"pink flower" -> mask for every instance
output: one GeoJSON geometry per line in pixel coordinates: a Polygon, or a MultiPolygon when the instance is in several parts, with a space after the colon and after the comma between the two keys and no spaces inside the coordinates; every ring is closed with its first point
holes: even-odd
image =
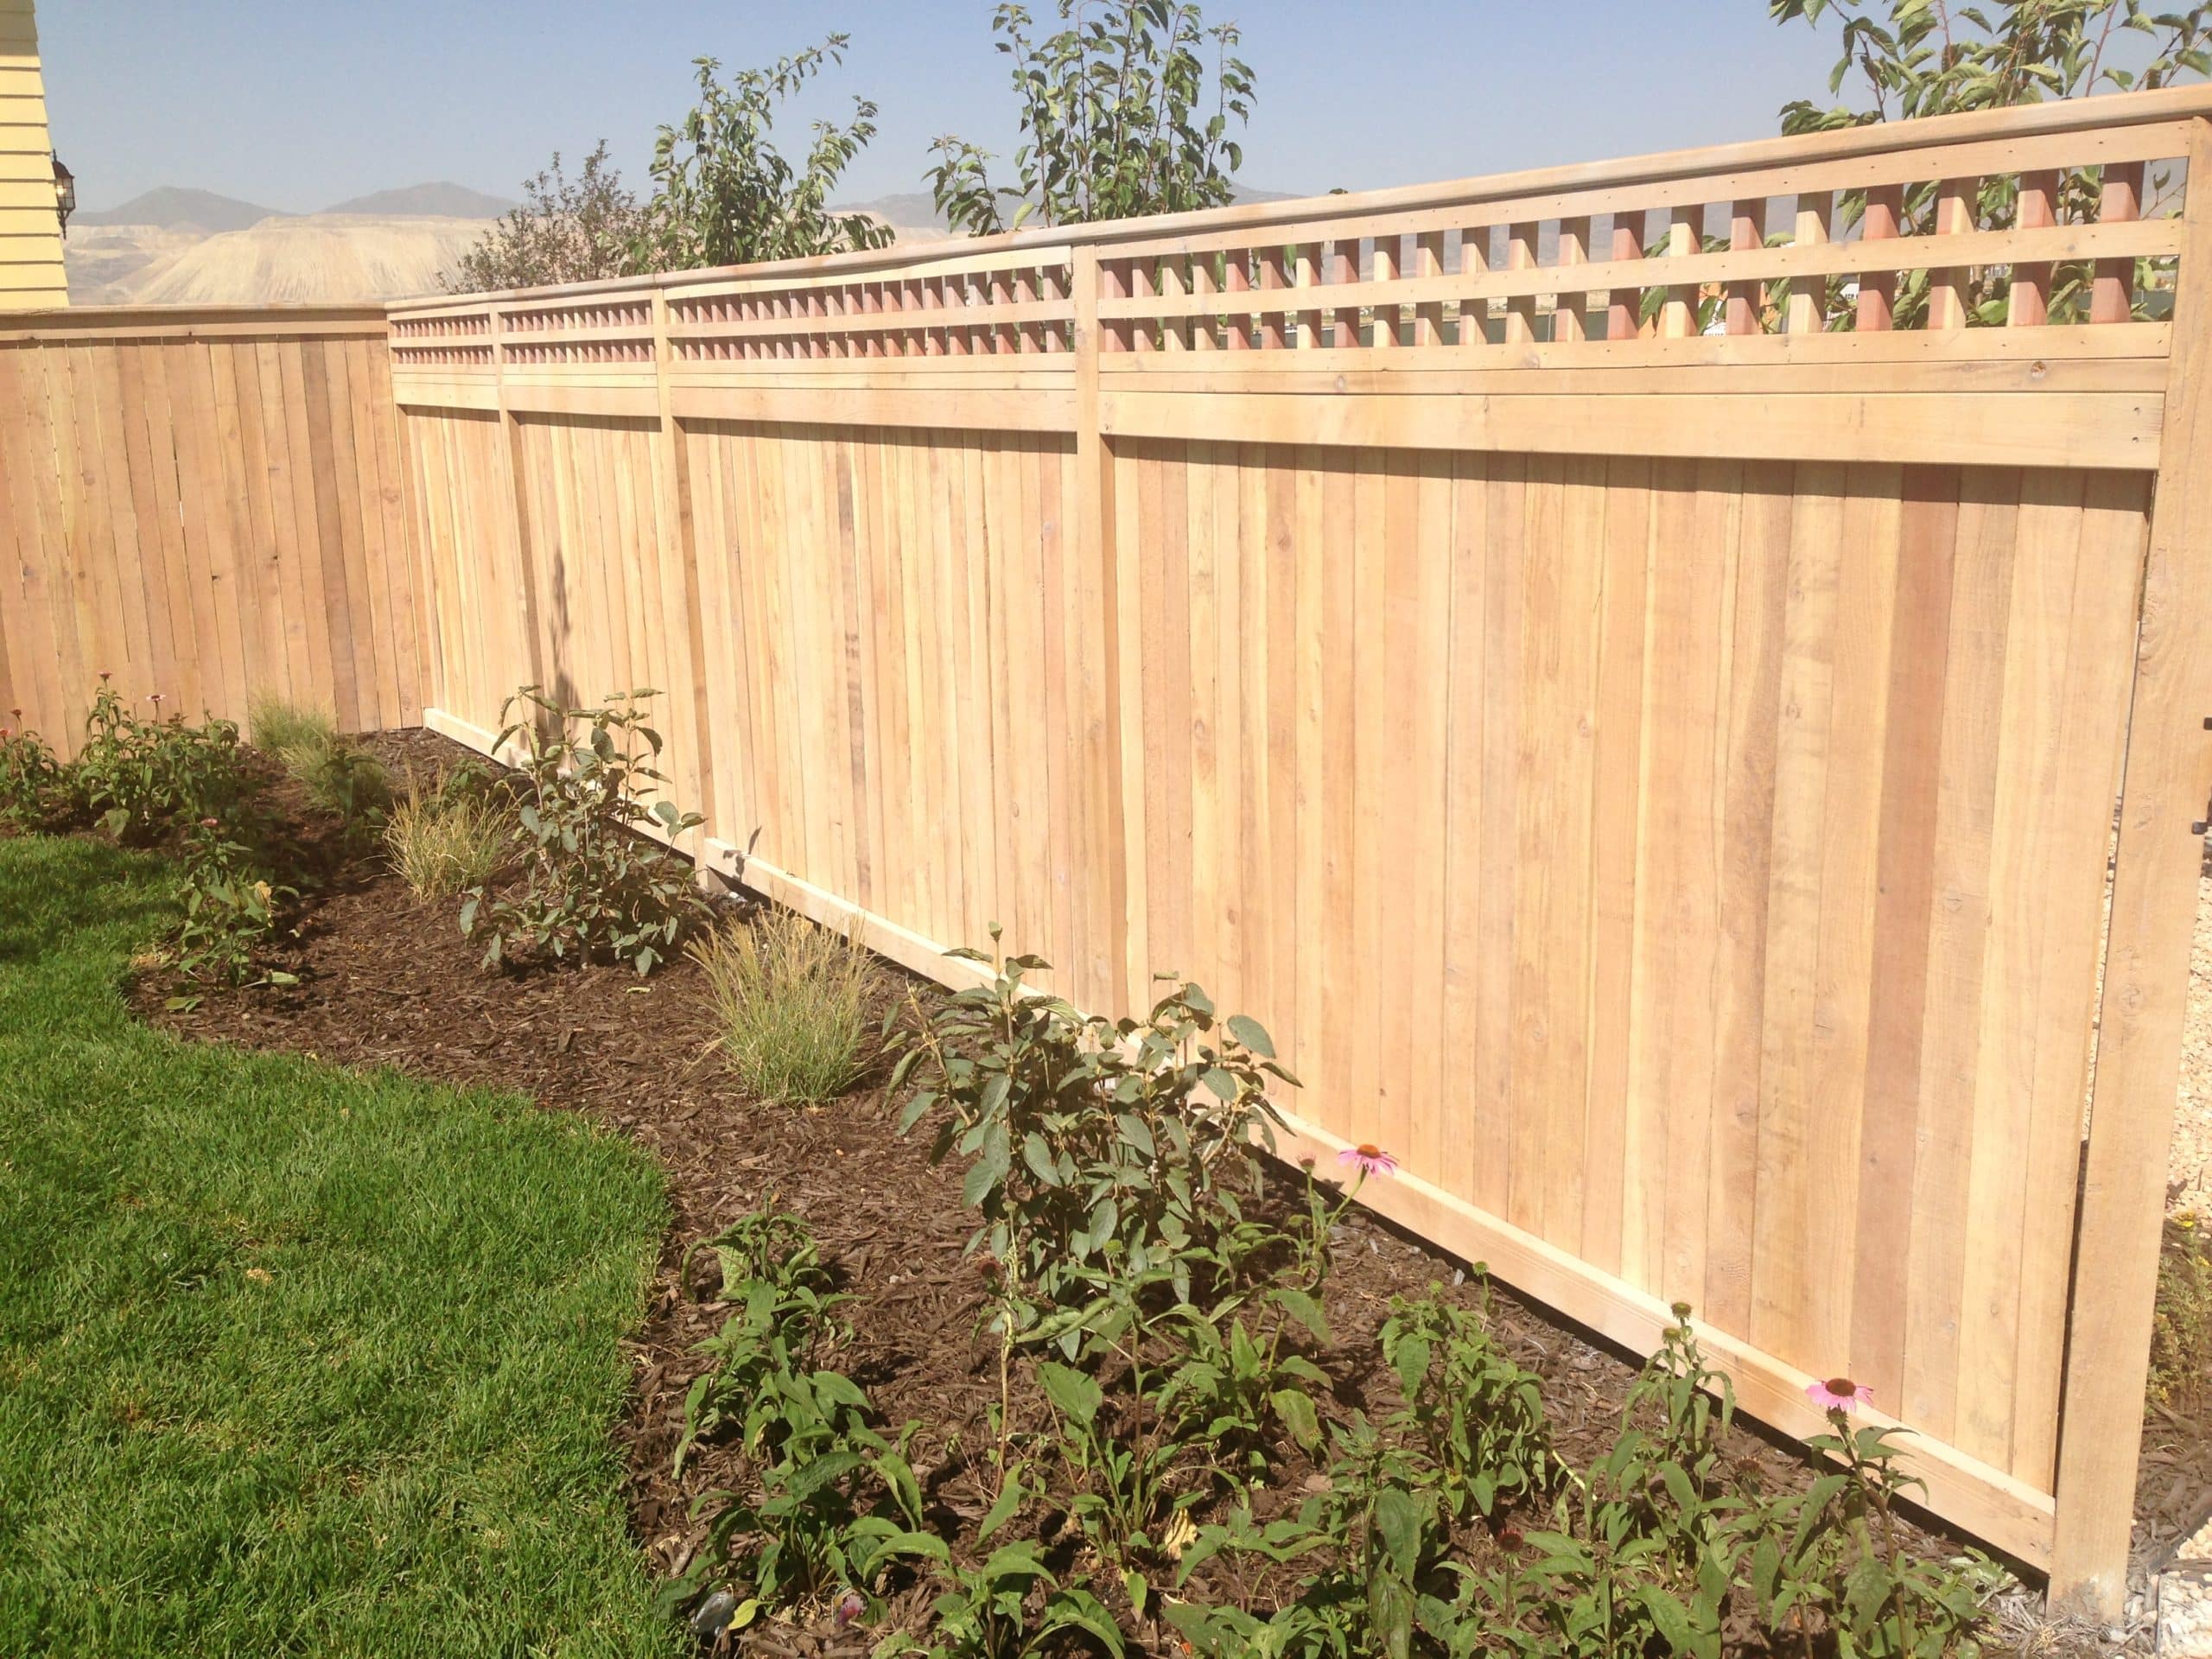
{"type": "Polygon", "coordinates": [[[199,821],[201,827],[213,830],[219,827],[219,820],[213,817],[207,817],[199,821]]]}
{"type": "Polygon", "coordinates": [[[1825,1412],[1853,1413],[1861,1405],[1872,1404],[1872,1391],[1870,1386],[1858,1383],[1848,1376],[1839,1376],[1812,1382],[1806,1389],[1807,1398],[1825,1412]]]}
{"type": "Polygon", "coordinates": [[[111,678],[111,671],[100,671],[99,676],[99,680],[105,683],[111,678]]]}
{"type": "Polygon", "coordinates": [[[157,693],[149,694],[149,701],[157,707],[163,702],[163,694],[157,693]]]}
{"type": "Polygon", "coordinates": [[[1395,1157],[1369,1143],[1363,1143],[1356,1147],[1345,1148],[1338,1154],[1340,1164],[1357,1168],[1364,1175],[1389,1175],[1395,1173],[1398,1166],[1395,1157]]]}
{"type": "Polygon", "coordinates": [[[842,1631],[861,1618],[866,1608],[865,1599],[856,1591],[849,1589],[838,1599],[834,1610],[834,1624],[836,1629],[842,1631]]]}

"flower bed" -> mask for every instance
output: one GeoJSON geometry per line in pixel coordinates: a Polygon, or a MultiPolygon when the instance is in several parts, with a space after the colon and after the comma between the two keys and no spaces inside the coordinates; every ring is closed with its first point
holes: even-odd
{"type": "MultiPolygon", "coordinates": [[[[737,1640],[772,1651],[855,1650],[904,1630],[927,1641],[952,1570],[978,1567],[1010,1539],[1033,1541],[1038,1566],[1089,1595],[1123,1644],[1146,1651],[1240,1650],[1237,1630],[1177,1625],[1172,1604],[1234,1605],[1262,1618],[1299,1600],[1312,1563],[1271,1560],[1250,1541],[1328,1496],[1346,1477],[1342,1431],[1385,1423],[1410,1403],[1381,1340],[1394,1311],[1476,1319],[1488,1359],[1533,1384],[1562,1482],[1440,1521],[1423,1573],[1442,1554],[1493,1578],[1539,1563],[1558,1497],[1617,1449],[1637,1368],[1354,1208],[1327,1230],[1331,1268],[1317,1294],[1325,1344],[1294,1332],[1290,1346],[1313,1364],[1314,1435],[1271,1418],[1255,1477],[1207,1491],[1179,1522],[1173,1491],[1150,1516],[1153,1535],[1103,1547],[1096,1475],[1052,1449],[1078,1439],[1067,1356],[1020,1352],[1006,1368],[1004,1433],[991,1257],[967,1249],[977,1224],[964,1160],[931,1165],[923,1141],[942,1106],[907,1140],[897,1135],[880,1065],[850,1094],[808,1109],[749,1099],[720,1061],[700,967],[684,958],[644,979],[618,965],[493,975],[444,905],[417,906],[372,859],[354,860],[303,910],[297,938],[263,954],[285,983],[207,995],[191,1007],[170,1007],[172,988],[154,975],[137,991],[148,1016],[207,1038],[462,1080],[495,1080],[617,1128],[654,1149],[670,1175],[674,1217],[648,1321],[636,1345],[638,1382],[626,1434],[635,1526],[660,1571],[704,1592],[728,1587],[710,1614],[747,1623],[737,1640]],[[753,1555],[712,1554],[714,1522],[731,1503],[702,1494],[760,1492],[763,1465],[724,1429],[685,1449],[688,1395],[713,1363],[700,1351],[731,1315],[712,1252],[684,1266],[695,1246],[762,1215],[789,1215],[804,1225],[841,1305],[814,1357],[866,1395],[868,1420],[915,1473],[926,1529],[948,1545],[946,1564],[887,1560],[850,1603],[842,1586],[809,1586],[772,1610],[747,1605],[753,1555]],[[1001,1445],[1030,1448],[1014,1510],[998,1516],[1001,1445]]],[[[1802,1493],[1813,1477],[1805,1459],[1737,1423],[1717,1426],[1704,1478],[1714,1492],[1802,1493]]],[[[461,750],[417,733],[376,740],[391,764],[429,773],[460,761],[461,750]]],[[[1730,1650],[1758,1651],[1765,1641],[1749,1593],[1730,1596],[1719,1632],[1730,1650]]],[[[1300,1181],[1278,1170],[1251,1217],[1282,1226],[1304,1211],[1300,1181]]],[[[1956,1544],[1901,1522],[1902,1561],[1937,1562],[1957,1555],[1956,1544]]],[[[1376,1149],[1365,1169],[1317,1172],[1329,1208],[1343,1179],[1389,1179],[1387,1149],[1376,1149]]],[[[1060,1645],[1099,1645],[1071,1618],[1060,1645]]],[[[1027,1616],[1040,1618],[1047,1590],[1028,1586],[1027,1616]]],[[[906,982],[928,1008],[943,1008],[943,994],[906,982]]],[[[1108,1393],[1126,1386],[1126,1370],[1107,1363],[1108,1393]]]]}

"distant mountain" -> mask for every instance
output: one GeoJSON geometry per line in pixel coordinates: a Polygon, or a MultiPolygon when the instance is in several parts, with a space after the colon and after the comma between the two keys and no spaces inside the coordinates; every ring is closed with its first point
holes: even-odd
{"type": "Polygon", "coordinates": [[[244,229],[269,218],[283,216],[275,210],[203,190],[163,186],[143,193],[114,208],[79,212],[72,215],[72,226],[149,226],[166,229],[191,229],[210,233],[244,229]]]}
{"type": "Polygon", "coordinates": [[[481,193],[451,182],[440,181],[376,192],[342,202],[322,211],[328,213],[378,217],[443,217],[464,219],[498,219],[518,206],[513,200],[481,193]]]}
{"type": "Polygon", "coordinates": [[[113,284],[107,303],[193,304],[378,301],[436,292],[439,272],[449,269],[493,222],[439,215],[399,214],[381,217],[330,213],[266,220],[248,229],[194,240],[181,248],[160,250],[113,284]]]}

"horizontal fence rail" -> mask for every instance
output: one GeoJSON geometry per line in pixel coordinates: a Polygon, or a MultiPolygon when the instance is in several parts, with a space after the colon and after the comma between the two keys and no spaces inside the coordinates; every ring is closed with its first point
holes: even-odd
{"type": "MultiPolygon", "coordinates": [[[[312,519],[329,679],[363,724],[413,716],[487,749],[524,682],[584,702],[635,684],[664,691],[673,792],[709,817],[701,852],[925,973],[997,923],[1088,1008],[1128,1010],[1179,972],[1275,1032],[1302,1089],[1288,1154],[1376,1141],[1403,1161],[1376,1206],[1611,1338],[1654,1347],[1688,1300],[1749,1408],[1797,1433],[1821,1427],[1807,1382],[1842,1370],[1912,1432],[1930,1506],[2105,1608],[2122,1586],[2201,816],[2212,769],[2212,619],[2202,571],[2211,98],[2202,89],[2130,95],[1305,201],[553,289],[399,303],[348,407],[352,469],[399,543],[312,519]]],[[[86,659],[61,655],[79,571],[132,568],[18,510],[4,514],[54,623],[13,624],[0,679],[57,683],[86,659]]],[[[60,324],[0,334],[0,391],[81,392],[60,324]]],[[[294,609],[241,613],[242,685],[272,676],[294,609]]]]}

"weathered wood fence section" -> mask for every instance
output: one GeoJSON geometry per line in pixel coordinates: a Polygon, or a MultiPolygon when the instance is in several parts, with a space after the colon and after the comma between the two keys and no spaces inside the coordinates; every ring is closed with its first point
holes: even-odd
{"type": "Polygon", "coordinates": [[[2212,760],[2211,449],[2202,403],[2212,321],[2205,90],[2050,105],[1436,186],[687,276],[391,307],[390,359],[349,321],[232,340],[149,318],[0,335],[11,571],[0,678],[64,732],[107,655],[226,710],[256,683],[333,698],[359,724],[414,719],[487,747],[514,686],[664,690],[676,794],[708,812],[715,859],[759,836],[747,879],[931,975],[995,921],[1083,1005],[1126,1009],[1174,970],[1268,1023],[1298,1073],[1304,1150],[1373,1141],[1405,1160],[1373,1204],[1620,1342],[1644,1349],[1687,1301],[1757,1414],[1810,1433],[1808,1378],[1848,1371],[1911,1430],[1933,1507],[2104,1605],[2121,1587],[2199,848],[2212,760]],[[2188,178],[2184,215],[2142,219],[2144,201],[2188,178]],[[1985,179],[2011,187],[1995,224],[1978,211],[1985,179]]]}
{"type": "Polygon", "coordinates": [[[0,328],[0,678],[1,724],[29,724],[72,749],[102,672],[133,700],[160,693],[169,709],[245,720],[251,697],[264,690],[321,703],[360,728],[413,723],[424,701],[414,568],[382,306],[130,311],[104,308],[41,313],[0,328]]]}

